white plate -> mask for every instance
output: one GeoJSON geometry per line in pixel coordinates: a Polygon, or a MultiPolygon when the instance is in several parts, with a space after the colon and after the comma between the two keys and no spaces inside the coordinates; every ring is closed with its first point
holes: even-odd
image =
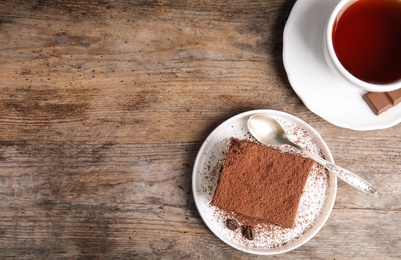
{"type": "Polygon", "coordinates": [[[330,214],[334,204],[337,187],[337,180],[335,176],[316,164],[316,170],[312,170],[306,184],[304,193],[301,198],[296,220],[296,227],[289,229],[284,229],[277,226],[270,231],[262,230],[252,242],[244,239],[240,231],[232,231],[225,227],[225,218],[219,213],[223,212],[210,204],[216,187],[226,147],[227,140],[231,137],[235,137],[243,139],[252,139],[247,128],[247,120],[251,115],[259,113],[267,114],[279,120],[292,140],[306,144],[307,149],[321,154],[328,160],[333,162],[331,152],[319,134],[309,125],[300,119],[287,113],[271,110],[253,110],[235,116],[225,121],[208,136],[201,147],[196,158],[193,171],[192,186],[195,203],[202,218],[208,227],[216,236],[229,245],[239,250],[250,253],[264,255],[278,254],[292,250],[302,245],[312,238],[323,226],[330,214]],[[287,243],[274,248],[278,238],[281,242],[283,238],[288,239],[287,243]]]}
{"type": "Polygon", "coordinates": [[[297,0],[294,6],[285,27],[283,39],[283,60],[289,81],[294,90],[303,102],[311,111],[333,124],[338,126],[355,130],[370,130],[387,128],[393,126],[401,121],[401,105],[394,107],[378,116],[374,114],[362,98],[364,91],[352,85],[338,75],[332,72],[326,62],[323,49],[324,28],[332,10],[338,1],[336,0],[297,0]]]}

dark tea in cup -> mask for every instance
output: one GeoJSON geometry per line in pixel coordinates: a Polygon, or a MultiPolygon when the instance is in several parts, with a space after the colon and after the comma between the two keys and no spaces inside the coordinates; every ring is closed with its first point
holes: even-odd
{"type": "Polygon", "coordinates": [[[356,77],[364,81],[379,84],[385,84],[397,81],[401,79],[401,0],[357,0],[349,6],[338,16],[333,28],[332,34],[334,49],[338,58],[344,67],[352,74],[356,77]]]}
{"type": "Polygon", "coordinates": [[[401,88],[401,0],[341,0],[334,10],[329,20],[326,30],[326,49],[331,61],[335,68],[340,74],[353,83],[365,89],[373,91],[387,91],[392,89],[401,88]],[[383,90],[378,89],[379,86],[383,86],[383,90]]]}

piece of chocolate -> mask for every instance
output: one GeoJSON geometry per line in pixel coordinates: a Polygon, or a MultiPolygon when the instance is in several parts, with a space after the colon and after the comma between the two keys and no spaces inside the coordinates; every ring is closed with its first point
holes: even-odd
{"type": "Polygon", "coordinates": [[[378,115],[386,111],[392,107],[392,102],[385,92],[369,92],[363,95],[364,99],[375,114],[378,115]]]}
{"type": "Polygon", "coordinates": [[[401,103],[401,89],[398,89],[393,91],[387,92],[386,93],[392,103],[393,107],[394,106],[400,103],[401,103]]]}

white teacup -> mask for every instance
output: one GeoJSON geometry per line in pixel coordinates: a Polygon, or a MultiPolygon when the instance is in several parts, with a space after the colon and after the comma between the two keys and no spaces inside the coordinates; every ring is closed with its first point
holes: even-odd
{"type": "MultiPolygon", "coordinates": [[[[348,70],[344,67],[342,63],[339,59],[336,53],[333,43],[333,30],[336,25],[338,20],[350,6],[354,4],[359,1],[371,1],[369,0],[340,0],[333,10],[329,18],[325,29],[324,42],[324,50],[327,61],[332,70],[336,72],[348,81],[354,85],[359,87],[367,91],[378,92],[385,92],[390,91],[401,88],[401,78],[389,83],[374,83],[363,80],[355,76],[348,70]]],[[[399,17],[401,17],[401,8],[396,10],[400,10],[399,17]]],[[[395,69],[399,69],[401,74],[401,67],[395,69]]],[[[401,34],[401,29],[397,32],[401,34]]],[[[364,42],[364,44],[369,44],[369,42],[364,42]]],[[[396,55],[401,54],[398,51],[396,55]]],[[[392,0],[394,1],[398,1],[401,3],[399,0],[392,0]]],[[[377,0],[380,1],[387,2],[382,0],[377,0]]],[[[352,8],[356,8],[355,6],[352,8]]]]}

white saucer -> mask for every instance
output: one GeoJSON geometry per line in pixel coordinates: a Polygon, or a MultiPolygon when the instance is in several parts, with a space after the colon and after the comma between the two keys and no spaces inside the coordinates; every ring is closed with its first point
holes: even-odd
{"type": "Polygon", "coordinates": [[[239,250],[249,253],[263,255],[269,255],[287,252],[301,246],[312,238],[321,229],[331,213],[335,201],[337,186],[337,178],[330,172],[319,166],[316,170],[312,170],[308,178],[299,206],[296,221],[296,227],[291,229],[273,228],[260,232],[252,242],[244,239],[240,231],[231,231],[225,225],[226,218],[219,214],[222,211],[210,204],[216,187],[226,147],[227,140],[231,137],[236,137],[242,139],[251,139],[247,126],[247,120],[252,114],[262,113],[270,115],[280,121],[291,139],[305,143],[308,150],[321,154],[328,160],[333,162],[331,152],[322,138],[312,127],[300,119],[287,113],[271,110],[253,110],[235,116],[227,120],[217,127],[206,139],[200,149],[195,161],[192,179],[192,187],[195,203],[201,217],[210,230],[220,239],[227,244],[239,250]],[[282,239],[283,235],[290,239],[285,245],[273,246],[276,239],[282,239]]]}
{"type": "Polygon", "coordinates": [[[349,83],[336,74],[332,72],[326,62],[323,50],[324,29],[328,18],[332,10],[338,1],[336,0],[297,0],[294,6],[285,27],[283,39],[283,60],[290,84],[299,97],[310,110],[334,125],[355,130],[371,130],[387,128],[395,125],[401,122],[401,105],[394,107],[378,116],[374,114],[365,102],[362,97],[365,92],[349,83]]]}

